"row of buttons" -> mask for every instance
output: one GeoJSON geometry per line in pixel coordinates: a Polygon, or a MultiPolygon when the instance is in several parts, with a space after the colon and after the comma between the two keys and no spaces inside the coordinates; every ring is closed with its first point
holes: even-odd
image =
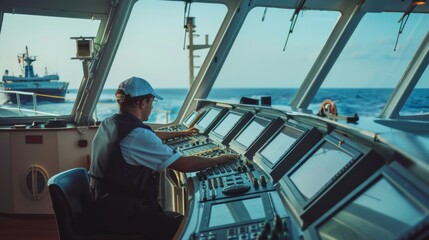
{"type": "Polygon", "coordinates": [[[211,142],[205,136],[199,135],[195,135],[197,136],[193,136],[177,137],[172,139],[166,140],[166,142],[165,143],[171,147],[176,150],[181,150],[179,149],[185,150],[192,147],[199,146],[203,146],[211,142]]]}
{"type": "Polygon", "coordinates": [[[241,160],[239,161],[225,164],[217,166],[198,172],[197,175],[200,181],[205,180],[212,176],[219,175],[227,173],[236,172],[246,172],[255,170],[253,164],[249,161],[246,162],[246,164],[243,164],[241,160]]]}
{"type": "Polygon", "coordinates": [[[219,147],[217,144],[211,143],[208,143],[193,147],[183,148],[181,151],[183,155],[188,156],[205,156],[209,157],[209,156],[214,154],[212,153],[216,151],[220,148],[219,147]]]}
{"type": "Polygon", "coordinates": [[[269,240],[267,239],[276,240],[286,240],[290,239],[289,230],[285,219],[281,219],[277,214],[273,221],[267,221],[243,226],[235,227],[213,231],[199,233],[195,233],[191,238],[203,240],[225,239],[230,240],[251,240],[256,239],[269,240]],[[271,226],[274,225],[274,227],[271,226]]]}

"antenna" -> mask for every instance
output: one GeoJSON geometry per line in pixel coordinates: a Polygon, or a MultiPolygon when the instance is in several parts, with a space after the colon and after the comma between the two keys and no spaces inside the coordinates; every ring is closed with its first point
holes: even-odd
{"type": "Polygon", "coordinates": [[[188,21],[190,14],[191,6],[192,2],[191,0],[187,0],[185,1],[184,14],[184,21],[183,25],[185,29],[183,45],[183,50],[185,50],[186,40],[186,33],[189,32],[187,21],[188,21]]]}

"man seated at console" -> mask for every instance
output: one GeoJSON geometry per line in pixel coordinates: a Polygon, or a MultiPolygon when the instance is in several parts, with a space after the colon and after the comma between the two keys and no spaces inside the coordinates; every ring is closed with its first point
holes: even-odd
{"type": "Polygon", "coordinates": [[[186,136],[198,132],[194,129],[176,132],[166,132],[154,131],[142,122],[148,121],[155,99],[164,99],[157,94],[148,82],[141,78],[133,77],[121,82],[115,95],[119,106],[119,113],[113,115],[102,122],[93,140],[92,149],[93,160],[90,169],[90,191],[93,201],[94,219],[101,228],[111,233],[146,236],[150,239],[172,239],[179,226],[182,218],[181,214],[163,211],[157,201],[159,178],[160,173],[167,168],[183,172],[191,172],[196,171],[237,159],[237,155],[228,154],[212,158],[192,156],[184,156],[163,144],[162,140],[180,136],[186,136]]]}

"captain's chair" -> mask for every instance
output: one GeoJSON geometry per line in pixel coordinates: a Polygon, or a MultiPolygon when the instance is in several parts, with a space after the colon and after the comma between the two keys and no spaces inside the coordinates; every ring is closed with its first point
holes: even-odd
{"type": "Polygon", "coordinates": [[[56,221],[59,234],[61,240],[81,240],[122,239],[140,239],[143,237],[133,236],[125,236],[106,234],[100,232],[93,222],[90,212],[89,179],[87,171],[85,168],[75,168],[57,174],[49,179],[48,185],[53,207],[56,217],[56,221]]]}

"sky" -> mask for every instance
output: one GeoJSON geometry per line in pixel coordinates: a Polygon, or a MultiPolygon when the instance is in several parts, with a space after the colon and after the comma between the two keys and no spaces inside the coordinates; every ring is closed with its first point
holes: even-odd
{"type": "MultiPolygon", "coordinates": [[[[264,22],[262,18],[265,8],[256,8],[250,12],[219,75],[214,87],[287,88],[299,87],[318,55],[325,42],[340,16],[338,12],[327,12],[305,11],[299,16],[295,27],[284,52],[283,48],[288,32],[292,10],[268,9],[264,22]]],[[[138,1],[135,6],[107,80],[105,88],[116,88],[119,82],[133,76],[143,77],[152,83],[155,88],[187,88],[189,80],[188,51],[183,49],[185,36],[184,21],[184,2],[150,1],[138,1]]],[[[382,19],[370,14],[365,17],[331,71],[322,87],[395,87],[417,47],[429,29],[429,16],[412,14],[400,38],[397,52],[393,50],[399,27],[398,20],[402,14],[385,13],[382,19]]],[[[43,75],[46,67],[49,73],[58,73],[61,80],[70,82],[70,88],[78,88],[83,75],[81,61],[70,59],[75,56],[75,42],[69,37],[86,36],[95,36],[100,23],[96,20],[63,19],[57,18],[5,14],[0,37],[0,72],[8,69],[10,74],[17,75],[21,73],[16,55],[23,53],[28,45],[30,55],[38,56],[34,64],[35,72],[43,75]]],[[[206,5],[193,3],[190,15],[196,18],[196,33],[201,36],[194,38],[194,44],[204,44],[204,34],[209,34],[209,43],[213,41],[227,10],[223,5],[206,5]]],[[[194,51],[195,66],[201,66],[208,50],[194,51]]],[[[429,87],[429,70],[427,70],[419,87],[429,87]]],[[[197,75],[198,67],[193,74],[197,75]]]]}

